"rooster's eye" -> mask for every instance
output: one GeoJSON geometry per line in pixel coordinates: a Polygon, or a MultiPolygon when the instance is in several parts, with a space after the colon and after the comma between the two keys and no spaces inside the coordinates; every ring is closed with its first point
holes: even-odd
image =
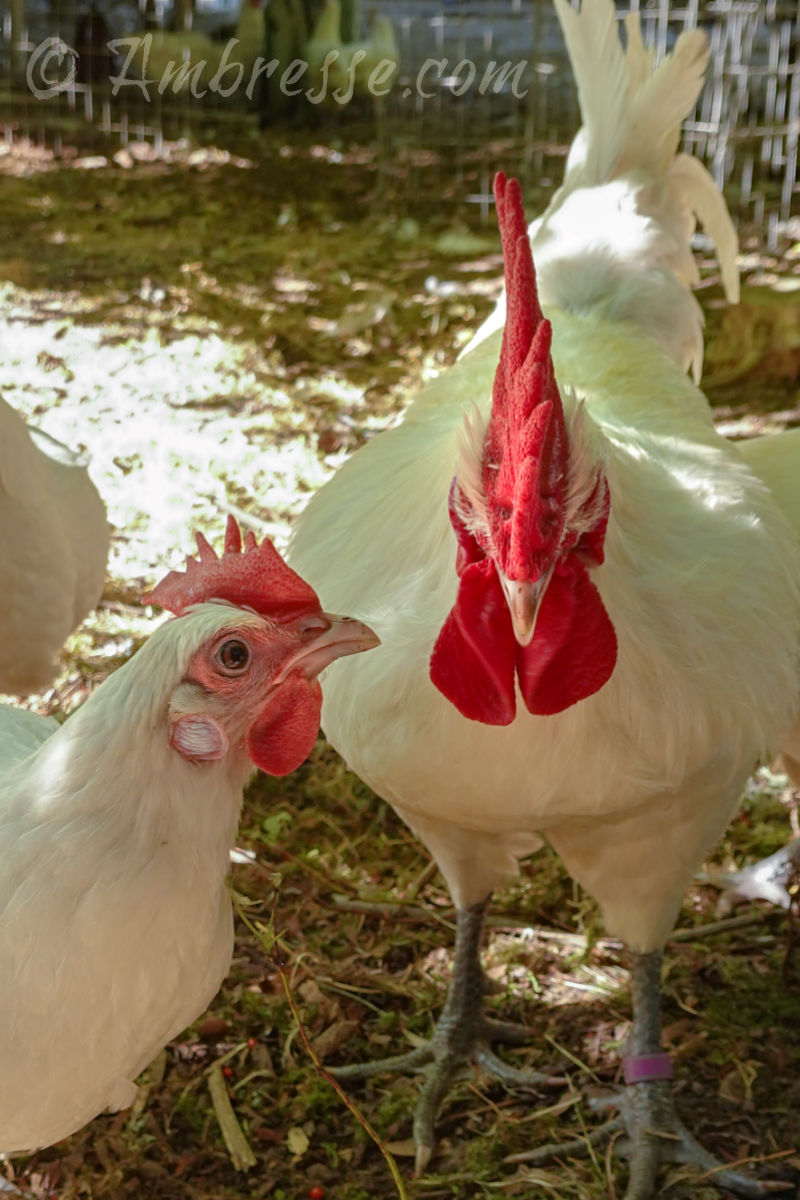
{"type": "Polygon", "coordinates": [[[240,672],[246,669],[250,662],[251,655],[250,650],[246,643],[238,639],[229,639],[222,644],[217,652],[217,657],[221,666],[228,672],[240,672]]]}

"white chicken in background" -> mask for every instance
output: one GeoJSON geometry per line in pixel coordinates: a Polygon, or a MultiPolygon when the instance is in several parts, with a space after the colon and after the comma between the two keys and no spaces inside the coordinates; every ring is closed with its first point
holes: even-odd
{"type": "Polygon", "coordinates": [[[181,93],[191,89],[193,94],[202,96],[222,67],[216,92],[224,96],[244,94],[250,83],[257,59],[263,54],[265,39],[263,0],[242,0],[233,39],[216,40],[199,31],[142,31],[125,40],[125,49],[130,41],[135,42],[135,49],[124,72],[153,82],[156,87],[164,80],[164,91],[181,93]],[[241,76],[236,70],[237,65],[242,67],[241,76]]]}
{"type": "Polygon", "coordinates": [[[198,535],[199,561],[188,559],[186,574],[171,572],[152,592],[149,599],[179,615],[165,624],[62,725],[30,713],[0,707],[0,1004],[0,1151],[7,1153],[51,1145],[105,1110],[130,1106],[136,1094],[135,1077],[170,1039],[204,1011],[229,969],[234,927],[226,879],[245,784],[255,766],[278,776],[303,762],[318,734],[321,696],[316,676],[332,659],[376,646],[377,638],[361,623],[323,613],[315,593],[284,564],[270,543],[247,538],[243,552],[238,528],[231,517],[222,558],[198,535]]]}
{"type": "Polygon", "coordinates": [[[84,461],[50,436],[26,424],[18,413],[0,398],[0,691],[19,696],[46,688],[58,671],[56,656],[69,635],[97,603],[103,590],[110,535],[104,505],[88,474],[84,461]]]}
{"type": "MultiPolygon", "coordinates": [[[[708,881],[723,889],[719,912],[725,913],[739,902],[761,898],[788,910],[796,902],[800,891],[800,838],[795,837],[786,846],[764,859],[731,874],[715,872],[706,875],[708,881]]],[[[785,432],[748,439],[737,444],[739,451],[755,473],[766,483],[778,505],[800,537],[800,428],[785,432]]],[[[780,763],[794,788],[800,790],[800,722],[780,741],[780,763]]]]}
{"type": "Polygon", "coordinates": [[[689,289],[696,276],[689,240],[698,214],[717,241],[729,294],[736,295],[735,236],[724,204],[703,166],[676,154],[681,121],[695,106],[709,53],[703,32],[686,32],[658,69],[642,46],[637,15],[628,18],[627,53],[622,50],[611,0],[585,0],[580,13],[555,0],[577,80],[584,126],[570,155],[565,183],[534,230],[538,297],[518,184],[496,183],[509,309],[490,320],[461,359],[414,398],[402,424],[365,445],[311,501],[295,529],[289,560],[338,607],[357,612],[377,628],[384,645],[369,658],[332,667],[327,679],[322,725],[331,744],[419,835],[436,859],[457,906],[456,952],[448,1000],[430,1044],[392,1059],[340,1071],[352,1078],[395,1067],[426,1070],[413,1128],[420,1170],[432,1156],[435,1113],[452,1080],[470,1057],[505,1081],[534,1081],[534,1072],[514,1072],[487,1045],[513,1033],[486,1020],[481,1008],[480,933],[491,892],[516,873],[519,858],[546,836],[572,875],[598,900],[608,929],[623,940],[630,953],[633,1021],[624,1061],[625,1092],[609,1132],[626,1123],[632,1162],[626,1200],[650,1200],[661,1163],[678,1160],[696,1164],[720,1185],[750,1197],[776,1186],[720,1165],[689,1135],[672,1106],[670,1062],[661,1047],[660,956],[692,874],[728,824],[754,763],[795,721],[800,700],[800,542],[736,447],[715,433],[707,400],[684,373],[702,359],[702,314],[689,289]]]}
{"type": "Polygon", "coordinates": [[[396,81],[398,69],[398,48],[393,24],[389,18],[379,13],[373,14],[370,25],[370,37],[361,41],[343,44],[341,32],[341,0],[326,0],[306,45],[304,52],[308,67],[306,91],[339,104],[347,103],[354,95],[369,96],[371,87],[377,88],[376,94],[385,95],[396,81]]]}

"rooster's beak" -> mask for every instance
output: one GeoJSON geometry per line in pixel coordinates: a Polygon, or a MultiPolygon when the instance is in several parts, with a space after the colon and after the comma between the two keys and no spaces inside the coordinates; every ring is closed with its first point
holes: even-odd
{"type": "Polygon", "coordinates": [[[509,608],[515,638],[520,646],[527,647],[533,639],[539,608],[552,574],[552,568],[535,581],[525,580],[520,581],[508,579],[498,567],[497,571],[509,608]]]}

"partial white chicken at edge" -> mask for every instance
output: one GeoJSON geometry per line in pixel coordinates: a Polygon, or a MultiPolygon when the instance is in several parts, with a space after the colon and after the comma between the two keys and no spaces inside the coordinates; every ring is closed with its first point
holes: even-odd
{"type": "Polygon", "coordinates": [[[0,692],[18,696],[44,689],[58,673],[57,655],[67,638],[98,601],[103,590],[110,538],[105,508],[82,459],[45,433],[27,425],[20,415],[0,397],[0,692]]]}

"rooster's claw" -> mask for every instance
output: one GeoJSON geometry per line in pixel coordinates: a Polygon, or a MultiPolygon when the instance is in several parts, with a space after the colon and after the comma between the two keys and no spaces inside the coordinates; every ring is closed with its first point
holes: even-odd
{"type": "Polygon", "coordinates": [[[433,1153],[435,1122],[439,1108],[452,1083],[474,1064],[488,1075],[511,1087],[564,1086],[567,1078],[509,1066],[492,1051],[490,1043],[521,1044],[531,1039],[531,1031],[522,1026],[487,1018],[483,1011],[484,980],[478,954],[481,929],[487,902],[458,911],[455,964],[445,1008],[429,1041],[408,1052],[369,1062],[327,1069],[339,1080],[359,1080],[386,1072],[421,1071],[425,1078],[414,1114],[413,1135],[416,1148],[416,1175],[424,1171],[433,1153]]]}

